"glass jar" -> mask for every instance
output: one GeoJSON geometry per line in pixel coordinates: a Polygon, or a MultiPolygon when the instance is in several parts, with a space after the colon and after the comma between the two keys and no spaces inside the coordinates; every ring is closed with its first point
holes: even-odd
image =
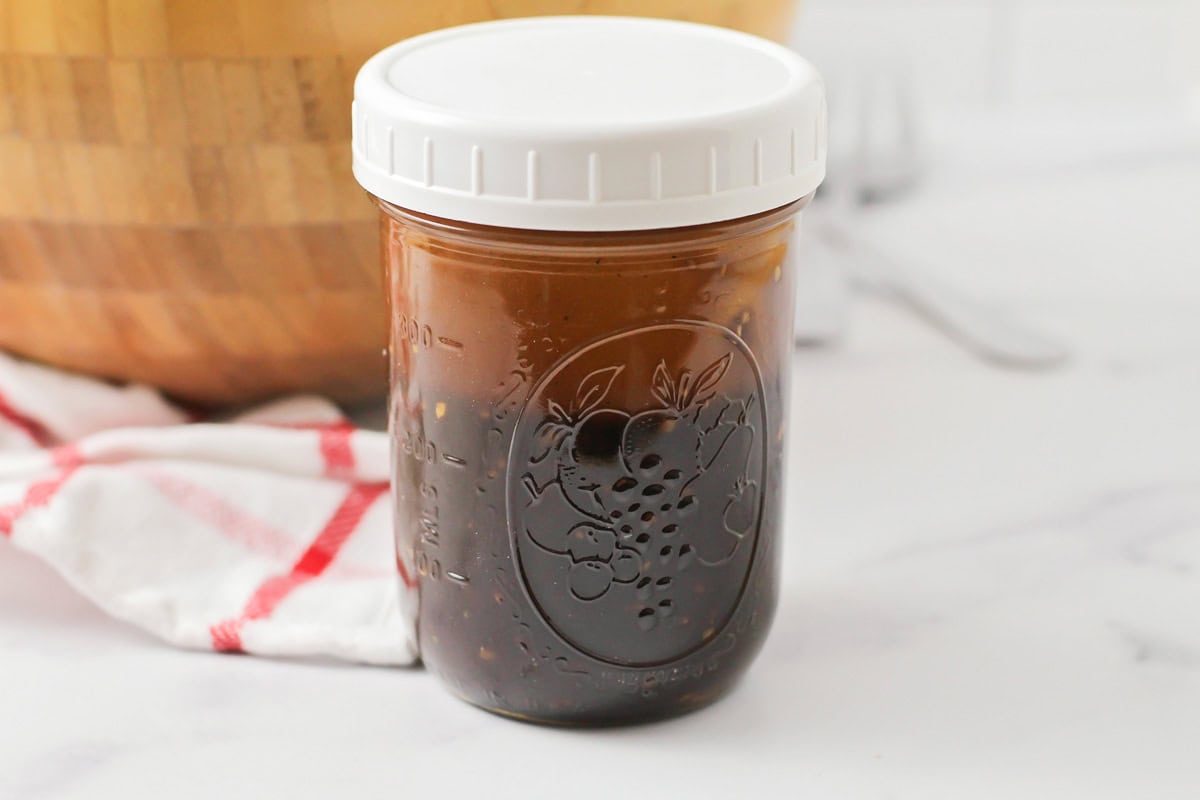
{"type": "MultiPolygon", "coordinates": [[[[379,199],[391,322],[393,477],[398,557],[419,580],[419,634],[424,664],[460,696],[489,710],[524,719],[569,724],[609,724],[663,717],[703,706],[729,690],[762,646],[777,601],[784,440],[792,330],[795,225],[823,167],[819,83],[790,52],[753,38],[698,26],[642,20],[557,18],[471,26],[409,41],[376,56],[375,77],[403,97],[437,95],[463,105],[462,91],[430,90],[420,78],[439,62],[428,53],[449,47],[454,62],[480,50],[521,61],[531,34],[571,40],[567,52],[586,52],[593,42],[651,42],[696,59],[725,45],[765,52],[802,76],[787,112],[787,161],[762,192],[772,113],[757,118],[750,136],[701,150],[714,177],[699,193],[685,194],[666,174],[688,163],[671,144],[689,148],[713,131],[685,116],[674,132],[658,120],[614,143],[592,141],[591,119],[515,125],[538,147],[519,139],[484,99],[445,113],[453,126],[476,125],[466,150],[467,192],[436,189],[430,151],[429,119],[359,78],[356,100],[377,106],[356,120],[356,175],[379,199]],[[394,142],[411,117],[423,146],[422,181],[391,182],[400,156],[394,142]],[[523,156],[525,192],[504,194],[482,175],[480,161],[503,162],[514,151],[523,156]],[[653,188],[636,198],[610,164],[643,157],[653,188]],[[748,143],[752,172],[744,186],[718,162],[748,143]],[[805,126],[812,162],[797,170],[796,121],[805,126]],[[388,111],[388,149],[371,154],[381,111],[388,111]],[[581,164],[580,199],[555,198],[570,189],[570,168],[581,164]],[[393,175],[372,174],[384,162],[393,175]]],[[[629,87],[612,75],[588,89],[629,87]]],[[[685,73],[671,72],[664,83],[673,89],[685,73]]],[[[569,73],[577,56],[559,55],[569,73]]]]}

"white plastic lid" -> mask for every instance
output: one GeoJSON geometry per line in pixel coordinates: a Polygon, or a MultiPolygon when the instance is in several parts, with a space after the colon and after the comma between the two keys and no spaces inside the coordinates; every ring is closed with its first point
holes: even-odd
{"type": "Polygon", "coordinates": [[[653,19],[579,16],[514,19],[451,28],[405,40],[373,56],[357,74],[353,112],[353,167],[358,182],[377,197],[407,209],[460,221],[515,228],[570,231],[638,230],[693,225],[746,216],[782,206],[814,191],[824,177],[826,112],[822,82],[813,67],[789,49],[754,36],[705,25],[653,19]]]}

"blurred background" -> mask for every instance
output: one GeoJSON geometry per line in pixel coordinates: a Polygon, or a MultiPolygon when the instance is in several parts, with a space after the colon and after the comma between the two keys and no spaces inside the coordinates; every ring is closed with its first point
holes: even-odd
{"type": "Polygon", "coordinates": [[[1072,104],[1195,105],[1200,69],[1200,52],[1196,40],[1200,6],[1191,0],[806,0],[796,26],[798,47],[818,61],[837,63],[839,55],[857,57],[882,52],[907,51],[926,98],[937,109],[1002,107],[1027,110],[1072,104]]]}
{"type": "MultiPolygon", "coordinates": [[[[831,579],[891,539],[965,543],[1046,520],[1054,535],[1068,535],[1088,563],[1101,548],[1135,551],[1168,528],[1180,564],[1196,564],[1196,547],[1183,544],[1200,526],[1195,509],[1200,471],[1200,251],[1194,233],[1200,201],[1200,3],[1190,0],[808,0],[797,19],[792,41],[821,67],[830,84],[831,174],[805,226],[809,287],[800,294],[800,338],[823,345],[801,354],[796,419],[801,429],[792,464],[800,464],[798,518],[813,526],[810,542],[839,542],[795,569],[807,581],[831,579]]],[[[1072,612],[1059,629],[1077,627],[1081,616],[1134,616],[1137,605],[1113,580],[1092,587],[1105,609],[1072,612]]],[[[1170,606],[1197,590],[1182,574],[1143,572],[1145,594],[1170,606]]],[[[995,578],[983,564],[956,564],[953,571],[989,582],[995,578]]],[[[1034,556],[1014,562],[1036,571],[1034,556]]]]}
{"type": "MultiPolygon", "coordinates": [[[[1197,200],[1200,108],[1200,4],[1190,0],[895,0],[809,0],[792,39],[825,73],[830,85],[833,159],[824,198],[855,233],[828,237],[817,258],[859,277],[858,288],[884,290],[997,360],[1029,366],[1051,365],[1068,356],[1068,332],[1053,338],[972,305],[960,308],[970,297],[943,297],[947,290],[968,286],[997,304],[1016,304],[1031,315],[1057,300],[1077,309],[1089,303],[1121,306],[1161,297],[1196,300],[1200,287],[1188,231],[1197,200]]],[[[845,329],[845,303],[831,301],[841,284],[819,273],[810,287],[807,330],[817,340],[845,329]]],[[[1115,330],[1111,323],[1089,333],[1104,337],[1115,330]]],[[[1108,308],[1115,324],[1121,310],[1108,308]]]]}

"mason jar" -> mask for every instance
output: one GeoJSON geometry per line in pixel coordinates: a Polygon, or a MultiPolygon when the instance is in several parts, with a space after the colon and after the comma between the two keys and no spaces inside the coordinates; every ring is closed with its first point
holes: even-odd
{"type": "Polygon", "coordinates": [[[824,173],[824,103],[820,79],[808,64],[784,47],[744,34],[693,24],[644,19],[567,17],[523,19],[452,28],[401,42],[370,59],[357,77],[354,116],[354,174],[379,202],[391,324],[390,423],[398,562],[419,582],[419,638],[423,661],[457,695],[489,710],[527,720],[569,724],[610,724],[659,718],[701,707],[729,691],[760,650],[777,600],[797,221],[824,173]]]}

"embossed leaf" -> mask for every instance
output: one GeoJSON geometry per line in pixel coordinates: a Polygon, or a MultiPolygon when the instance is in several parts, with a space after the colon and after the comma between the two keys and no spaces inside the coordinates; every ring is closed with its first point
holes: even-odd
{"type": "Polygon", "coordinates": [[[678,385],[678,409],[683,410],[688,407],[691,394],[691,390],[693,375],[690,370],[684,369],[681,374],[678,385]]]}
{"type": "Polygon", "coordinates": [[[727,372],[732,359],[732,353],[724,356],[700,372],[685,399],[684,407],[706,403],[713,395],[715,388],[727,372]]]}
{"type": "Polygon", "coordinates": [[[548,408],[552,419],[560,423],[567,424],[570,422],[569,416],[566,410],[554,400],[548,400],[548,408]]]}
{"type": "Polygon", "coordinates": [[[670,408],[675,406],[676,392],[674,383],[667,369],[665,361],[660,361],[655,370],[652,385],[652,393],[665,407],[670,408]]]}
{"type": "Polygon", "coordinates": [[[607,396],[615,379],[625,367],[619,365],[597,370],[586,376],[581,382],[577,390],[574,405],[577,418],[585,415],[596,408],[607,396]]]}

